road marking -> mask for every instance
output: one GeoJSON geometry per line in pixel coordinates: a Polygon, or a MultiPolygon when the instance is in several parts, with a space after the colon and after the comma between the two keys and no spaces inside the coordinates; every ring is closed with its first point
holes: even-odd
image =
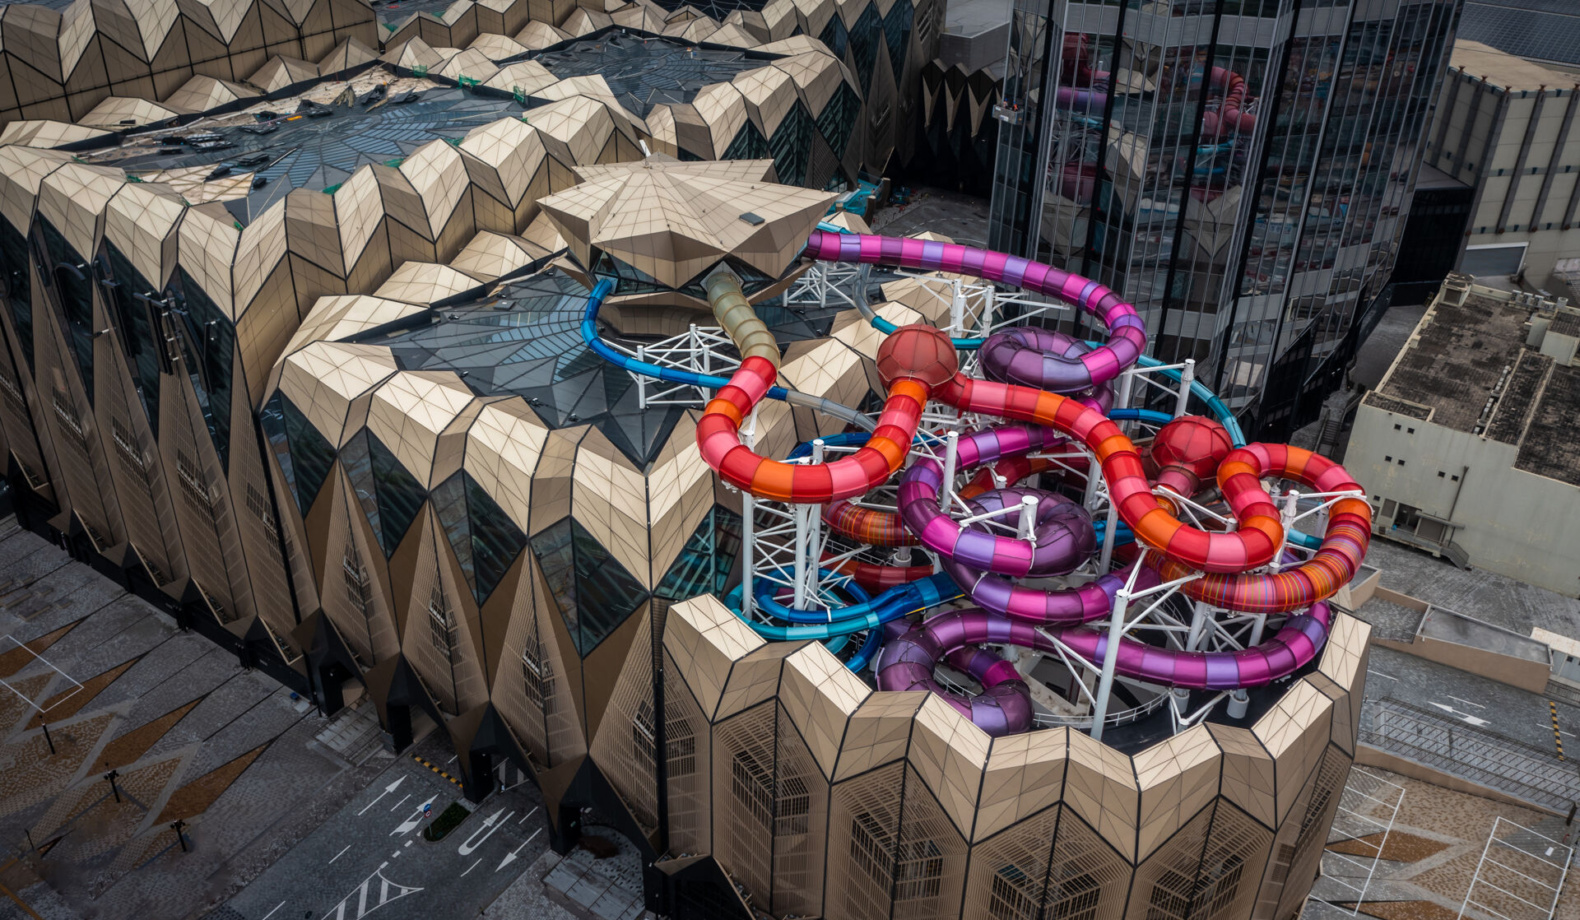
{"type": "Polygon", "coordinates": [[[413,754],[412,759],[416,762],[445,779],[459,788],[462,786],[461,782],[444,771],[439,769],[439,767],[417,755],[413,754]]]}
{"type": "Polygon", "coordinates": [[[348,845],[340,851],[337,855],[330,860],[328,864],[331,864],[335,861],[349,849],[349,845],[348,845]]]}
{"type": "Polygon", "coordinates": [[[405,796],[390,809],[391,814],[398,809],[402,804],[410,798],[410,793],[405,796]]]}
{"type": "Polygon", "coordinates": [[[520,851],[524,848],[543,830],[540,828],[536,830],[514,850],[506,855],[495,871],[499,871],[503,869],[510,863],[516,860],[520,851]]]}
{"type": "Polygon", "coordinates": [[[528,813],[523,816],[523,818],[518,821],[518,824],[524,823],[528,819],[539,810],[538,807],[533,807],[528,813]]]}
{"type": "Polygon", "coordinates": [[[479,847],[502,826],[501,818],[506,818],[513,813],[513,809],[503,813],[497,811],[488,817],[458,848],[459,855],[469,855],[479,847]]]}
{"type": "Polygon", "coordinates": [[[375,910],[394,900],[424,890],[420,888],[399,885],[382,876],[382,870],[389,865],[386,861],[335,906],[322,915],[323,920],[359,920],[375,910]],[[380,883],[376,889],[371,886],[375,878],[380,883]],[[370,894],[375,899],[370,906],[370,894]]]}
{"type": "Polygon", "coordinates": [[[286,902],[282,900],[278,905],[262,918],[262,920],[269,920],[286,902]]]}
{"type": "Polygon", "coordinates": [[[475,868],[481,862],[481,858],[477,859],[468,869],[461,873],[461,877],[463,877],[475,868]]]}
{"type": "Polygon", "coordinates": [[[1429,704],[1438,708],[1452,715],[1456,716],[1462,721],[1477,727],[1485,726],[1492,723],[1488,721],[1469,714],[1460,712],[1453,707],[1432,700],[1429,704]]]}
{"type": "Polygon", "coordinates": [[[370,809],[373,805],[378,803],[384,796],[393,792],[399,787],[406,777],[403,774],[390,784],[373,800],[360,811],[356,815],[360,816],[370,809]]]}
{"type": "Polygon", "coordinates": [[[1556,703],[1549,700],[1551,719],[1558,759],[1563,762],[1565,758],[1563,747],[1562,734],[1560,730],[1558,713],[1556,703]]]}
{"type": "Polygon", "coordinates": [[[438,796],[434,796],[421,805],[417,806],[412,816],[398,826],[391,832],[391,836],[403,836],[416,828],[422,819],[424,808],[432,803],[438,796]]]}
{"type": "Polygon", "coordinates": [[[1480,709],[1486,709],[1484,705],[1475,703],[1455,696],[1449,695],[1448,698],[1467,705],[1480,709]]]}
{"type": "Polygon", "coordinates": [[[446,765],[452,764],[457,760],[457,756],[453,755],[447,762],[446,765]]]}

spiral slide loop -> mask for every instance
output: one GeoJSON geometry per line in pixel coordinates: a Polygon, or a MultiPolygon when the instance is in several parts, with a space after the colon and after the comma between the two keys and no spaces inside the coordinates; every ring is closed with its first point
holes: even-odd
{"type": "MultiPolygon", "coordinates": [[[[724,480],[764,499],[821,506],[832,529],[871,547],[922,546],[937,556],[945,575],[931,575],[927,566],[886,566],[846,559],[835,565],[881,595],[834,612],[793,611],[768,592],[756,598],[761,609],[791,626],[752,625],[769,638],[823,638],[888,627],[876,664],[880,689],[929,688],[994,735],[1026,729],[1032,720],[1028,687],[1009,664],[974,646],[984,643],[1067,650],[1094,662],[1109,655],[1108,633],[1085,625],[1108,615],[1127,581],[1134,590],[1198,575],[1180,589],[1189,597],[1242,612],[1290,614],[1276,634],[1254,647],[1232,652],[1179,651],[1124,638],[1114,650],[1116,673],[1137,680],[1208,691],[1259,686],[1309,664],[1328,637],[1332,613],[1324,602],[1354,576],[1370,542],[1370,509],[1343,468],[1311,452],[1281,445],[1245,444],[1225,407],[1199,383],[1191,388],[1225,424],[1188,416],[1165,423],[1143,454],[1108,414],[1110,385],[1126,367],[1145,360],[1146,331],[1134,308],[1101,284],[1019,257],[941,242],[815,231],[805,247],[811,258],[968,274],[1056,297],[1091,314],[1107,328],[1108,339],[1095,346],[1042,330],[1013,329],[982,340],[954,340],[930,325],[896,327],[870,320],[888,335],[877,353],[878,377],[888,396],[872,435],[840,435],[856,453],[826,463],[785,463],[759,456],[740,443],[739,428],[775,384],[777,352],[756,328],[732,278],[710,276],[707,286],[716,310],[728,316],[745,361],[706,408],[696,433],[703,458],[724,480]],[[1067,573],[1093,555],[1096,530],[1086,510],[1055,493],[1012,486],[1047,465],[1029,456],[1057,445],[1064,437],[1078,441],[1094,456],[1116,514],[1138,543],[1156,551],[1078,587],[1056,591],[1019,582],[1067,573]],[[851,501],[886,483],[907,461],[928,400],[1015,423],[969,433],[958,442],[958,471],[978,474],[958,495],[979,521],[965,524],[939,507],[946,484],[939,462],[916,457],[899,483],[899,515],[858,506],[851,501]],[[1287,478],[1326,496],[1355,492],[1334,502],[1314,557],[1282,571],[1266,571],[1289,541],[1306,537],[1287,531],[1262,477],[1287,478]],[[1201,529],[1179,520],[1179,506],[1213,483],[1234,521],[1232,530],[1201,529]],[[941,660],[971,675],[985,688],[974,697],[947,694],[931,674],[941,660]],[[953,581],[979,608],[940,614],[905,630],[899,618],[942,603],[952,594],[953,581]],[[955,348],[980,345],[983,380],[961,376],[955,348]],[[988,516],[1013,525],[1036,498],[1028,530],[1014,538],[981,522],[988,516]],[[1012,485],[995,489],[991,469],[1012,485]]],[[[1143,410],[1123,409],[1113,416],[1158,422],[1143,410]]]]}

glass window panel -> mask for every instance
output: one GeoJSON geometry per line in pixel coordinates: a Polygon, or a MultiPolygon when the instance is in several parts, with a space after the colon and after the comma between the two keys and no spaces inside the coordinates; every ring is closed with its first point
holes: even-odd
{"type": "Polygon", "coordinates": [[[576,643],[579,654],[584,657],[637,610],[649,596],[640,584],[597,540],[572,518],[565,518],[531,539],[530,543],[567,627],[576,643]]]}
{"type": "Polygon", "coordinates": [[[334,461],[334,451],[331,445],[306,419],[284,394],[277,392],[265,405],[260,414],[260,424],[280,467],[287,486],[295,498],[300,512],[305,516],[321,488],[334,461]]]}
{"type": "Polygon", "coordinates": [[[207,427],[222,465],[228,470],[228,448],[231,423],[232,377],[235,346],[235,333],[230,321],[183,269],[179,268],[167,294],[186,372],[191,382],[207,427]]]}
{"type": "Polygon", "coordinates": [[[31,275],[26,242],[21,233],[7,221],[0,217],[0,278],[18,336],[20,348],[30,371],[34,368],[31,292],[31,275]]]}
{"type": "Polygon", "coordinates": [[[704,517],[654,591],[656,597],[671,601],[678,601],[706,594],[722,595],[740,549],[742,536],[741,517],[726,508],[715,506],[709,515],[704,517]]]}
{"type": "Polygon", "coordinates": [[[90,407],[95,399],[93,354],[94,343],[92,281],[91,270],[86,259],[79,255],[49,221],[41,217],[37,220],[39,261],[45,267],[45,275],[53,281],[53,299],[62,312],[69,348],[78,366],[90,407]]]}

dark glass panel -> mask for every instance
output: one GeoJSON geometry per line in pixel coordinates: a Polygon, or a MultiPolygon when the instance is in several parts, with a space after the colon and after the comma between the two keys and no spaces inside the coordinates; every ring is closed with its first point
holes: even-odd
{"type": "Polygon", "coordinates": [[[155,308],[147,299],[158,299],[156,286],[148,282],[113,243],[106,241],[101,265],[112,284],[108,288],[111,310],[135,385],[153,431],[158,432],[159,392],[162,346],[156,333],[157,325],[151,310],[155,308]]]}
{"type": "Polygon", "coordinates": [[[789,112],[768,141],[769,153],[774,160],[777,177],[782,184],[801,185],[805,183],[811,155],[811,133],[814,123],[799,99],[793,103],[789,112]]]}
{"type": "Polygon", "coordinates": [[[741,517],[726,508],[716,506],[700,523],[653,592],[657,598],[676,601],[707,594],[722,594],[741,547],[741,517]]]}
{"type": "Polygon", "coordinates": [[[433,499],[435,510],[479,604],[485,603],[526,544],[526,537],[485,490],[463,470],[452,476],[433,491],[433,499]]]}
{"type": "Polygon", "coordinates": [[[392,555],[418,513],[426,496],[424,488],[377,437],[369,431],[366,435],[373,477],[376,487],[381,528],[381,544],[387,557],[392,555]]]}
{"type": "Polygon", "coordinates": [[[34,368],[31,292],[31,276],[26,242],[22,234],[7,221],[0,217],[0,278],[18,336],[19,344],[30,371],[34,368]]]}
{"type": "Polygon", "coordinates": [[[228,469],[228,446],[231,424],[232,376],[235,345],[235,332],[230,320],[183,269],[179,268],[167,294],[187,376],[191,381],[203,416],[221,463],[228,469]]]}
{"type": "Polygon", "coordinates": [[[818,115],[815,123],[837,159],[842,159],[854,128],[861,102],[855,91],[847,84],[842,82],[840,88],[826,104],[823,112],[818,115]]]}
{"type": "Polygon", "coordinates": [[[40,254],[54,285],[55,298],[63,313],[69,347],[76,361],[90,406],[95,398],[93,348],[94,340],[91,269],[86,259],[78,254],[48,220],[39,217],[37,224],[41,236],[40,254]]]}
{"type": "Polygon", "coordinates": [[[362,510],[368,520],[378,542],[383,549],[383,532],[381,528],[376,486],[373,475],[368,445],[368,434],[365,429],[352,437],[340,451],[341,465],[346,474],[362,510]]]}
{"type": "Polygon", "coordinates": [[[768,143],[754,124],[749,119],[742,126],[724,153],[722,160],[757,159],[767,158],[770,154],[768,143]]]}
{"type": "Polygon", "coordinates": [[[864,91],[870,90],[873,72],[876,62],[878,44],[882,30],[882,23],[874,3],[867,6],[850,31],[850,46],[861,85],[864,91]]]}
{"type": "Polygon", "coordinates": [[[883,21],[883,28],[890,58],[891,65],[896,81],[900,80],[904,67],[914,20],[914,8],[911,0],[900,0],[891,9],[883,21]]]}
{"type": "Polygon", "coordinates": [[[566,517],[531,539],[531,545],[580,655],[584,657],[637,610],[649,596],[637,580],[589,533],[573,519],[566,517]]]}
{"type": "Polygon", "coordinates": [[[296,499],[300,513],[306,515],[322,486],[334,461],[334,448],[306,419],[283,393],[276,393],[265,405],[260,414],[260,423],[279,464],[287,485],[296,499]]]}

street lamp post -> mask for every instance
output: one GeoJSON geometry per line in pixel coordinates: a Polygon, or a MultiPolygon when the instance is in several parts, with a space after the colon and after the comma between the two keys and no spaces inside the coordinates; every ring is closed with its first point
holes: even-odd
{"type": "Polygon", "coordinates": [[[117,803],[121,802],[118,788],[115,781],[120,774],[113,768],[104,775],[104,779],[110,783],[113,795],[117,803]]]}

